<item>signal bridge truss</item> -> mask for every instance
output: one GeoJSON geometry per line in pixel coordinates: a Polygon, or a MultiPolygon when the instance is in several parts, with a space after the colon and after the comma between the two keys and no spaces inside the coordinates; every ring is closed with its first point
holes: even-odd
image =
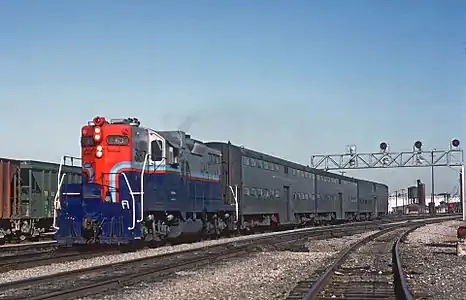
{"type": "Polygon", "coordinates": [[[383,151],[371,153],[356,153],[352,151],[345,154],[321,155],[315,155],[311,156],[310,163],[312,168],[327,170],[362,169],[413,167],[459,167],[463,166],[463,149],[451,149],[449,150],[436,150],[426,151],[420,150],[400,152],[387,152],[383,151]]]}

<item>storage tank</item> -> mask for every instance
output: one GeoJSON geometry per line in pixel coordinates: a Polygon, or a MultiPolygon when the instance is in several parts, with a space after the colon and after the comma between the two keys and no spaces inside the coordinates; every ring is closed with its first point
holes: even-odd
{"type": "Polygon", "coordinates": [[[425,199],[425,184],[420,181],[421,180],[417,180],[417,195],[419,206],[423,209],[424,209],[426,204],[425,199]]]}

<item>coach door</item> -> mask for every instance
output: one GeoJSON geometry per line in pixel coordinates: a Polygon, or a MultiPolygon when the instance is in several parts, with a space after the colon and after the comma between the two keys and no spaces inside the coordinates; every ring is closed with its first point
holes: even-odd
{"type": "Polygon", "coordinates": [[[340,216],[339,214],[339,219],[345,219],[344,202],[343,194],[340,191],[338,194],[338,201],[340,216]]]}
{"type": "Polygon", "coordinates": [[[290,194],[290,187],[288,186],[283,186],[284,195],[286,208],[287,221],[285,222],[289,223],[294,221],[294,212],[293,203],[290,194]]]}

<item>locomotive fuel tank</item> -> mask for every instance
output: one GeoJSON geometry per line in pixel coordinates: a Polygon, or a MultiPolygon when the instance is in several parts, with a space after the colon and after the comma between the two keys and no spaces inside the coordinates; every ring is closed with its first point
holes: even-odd
{"type": "Polygon", "coordinates": [[[169,231],[167,235],[167,238],[171,239],[175,239],[180,238],[184,236],[196,235],[201,233],[203,229],[204,226],[202,220],[198,219],[195,220],[189,219],[184,222],[177,225],[174,225],[169,227],[169,231]]]}

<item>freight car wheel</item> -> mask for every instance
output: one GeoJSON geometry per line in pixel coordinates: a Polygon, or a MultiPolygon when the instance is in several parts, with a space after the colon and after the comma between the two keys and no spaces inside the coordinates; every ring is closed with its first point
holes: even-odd
{"type": "Polygon", "coordinates": [[[27,238],[24,234],[22,234],[18,236],[18,242],[20,242],[20,243],[25,241],[27,238]]]}
{"type": "Polygon", "coordinates": [[[4,240],[6,239],[2,238],[0,240],[0,245],[4,245],[6,241],[4,240]]]}

